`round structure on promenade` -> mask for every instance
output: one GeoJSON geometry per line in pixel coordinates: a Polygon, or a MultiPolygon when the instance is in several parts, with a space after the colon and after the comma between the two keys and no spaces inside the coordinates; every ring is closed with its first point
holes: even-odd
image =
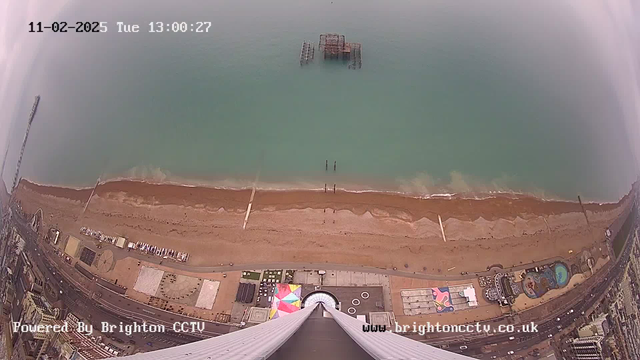
{"type": "Polygon", "coordinates": [[[556,279],[557,286],[561,288],[567,285],[569,281],[569,271],[567,267],[567,266],[562,263],[556,263],[554,266],[555,275],[556,279]]]}
{"type": "Polygon", "coordinates": [[[337,308],[338,301],[336,297],[328,292],[322,291],[318,291],[311,293],[304,298],[303,302],[304,308],[305,308],[316,303],[321,303],[329,307],[337,308]]]}

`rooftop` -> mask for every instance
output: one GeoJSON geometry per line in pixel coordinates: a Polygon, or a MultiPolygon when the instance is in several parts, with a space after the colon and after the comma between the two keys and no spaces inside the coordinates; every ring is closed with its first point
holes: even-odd
{"type": "Polygon", "coordinates": [[[41,310],[43,314],[53,316],[46,303],[42,300],[41,296],[33,293],[29,293],[29,295],[31,299],[34,303],[37,308],[41,310]]]}

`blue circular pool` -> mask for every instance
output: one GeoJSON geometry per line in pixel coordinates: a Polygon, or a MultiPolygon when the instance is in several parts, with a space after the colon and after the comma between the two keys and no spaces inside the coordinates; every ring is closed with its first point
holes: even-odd
{"type": "Polygon", "coordinates": [[[568,269],[565,265],[561,263],[557,263],[554,267],[555,274],[556,280],[558,287],[563,287],[567,285],[569,281],[569,273],[568,269]]]}

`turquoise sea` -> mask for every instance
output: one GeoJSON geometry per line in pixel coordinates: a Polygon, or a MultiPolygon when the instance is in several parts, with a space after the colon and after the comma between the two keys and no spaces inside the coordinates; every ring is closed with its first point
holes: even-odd
{"type": "Polygon", "coordinates": [[[583,23],[571,15],[571,8],[554,1],[528,3],[504,1],[483,2],[482,6],[446,1],[336,1],[246,1],[70,2],[57,17],[59,21],[108,21],[109,32],[97,34],[45,34],[29,76],[19,88],[22,100],[14,117],[5,182],[10,183],[34,95],[42,96],[22,165],[21,175],[37,182],[74,186],[92,186],[98,178],[130,177],[234,187],[249,186],[260,172],[259,186],[278,188],[322,188],[325,182],[352,189],[375,189],[425,194],[463,192],[516,191],[570,199],[615,200],[628,191],[638,172],[618,95],[583,23]],[[302,41],[317,41],[322,32],[338,32],[363,46],[363,68],[350,71],[343,62],[316,60],[303,68],[297,63],[302,41]],[[208,33],[147,33],[149,21],[166,23],[207,21],[213,23],[208,33]],[[117,33],[116,21],[141,25],[142,33],[117,33]],[[329,160],[329,172],[325,173],[325,160],[329,160]]]}

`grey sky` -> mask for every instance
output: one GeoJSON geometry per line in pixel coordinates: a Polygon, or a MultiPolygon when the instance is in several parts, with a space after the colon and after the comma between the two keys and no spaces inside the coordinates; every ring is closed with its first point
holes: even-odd
{"type": "Polygon", "coordinates": [[[20,92],[16,90],[21,88],[20,84],[24,79],[34,60],[40,42],[43,38],[43,34],[28,33],[28,23],[32,21],[50,22],[69,0],[6,0],[0,3],[0,106],[3,110],[0,116],[0,148],[3,154],[6,146],[8,133],[13,121],[12,117],[20,92]]]}

